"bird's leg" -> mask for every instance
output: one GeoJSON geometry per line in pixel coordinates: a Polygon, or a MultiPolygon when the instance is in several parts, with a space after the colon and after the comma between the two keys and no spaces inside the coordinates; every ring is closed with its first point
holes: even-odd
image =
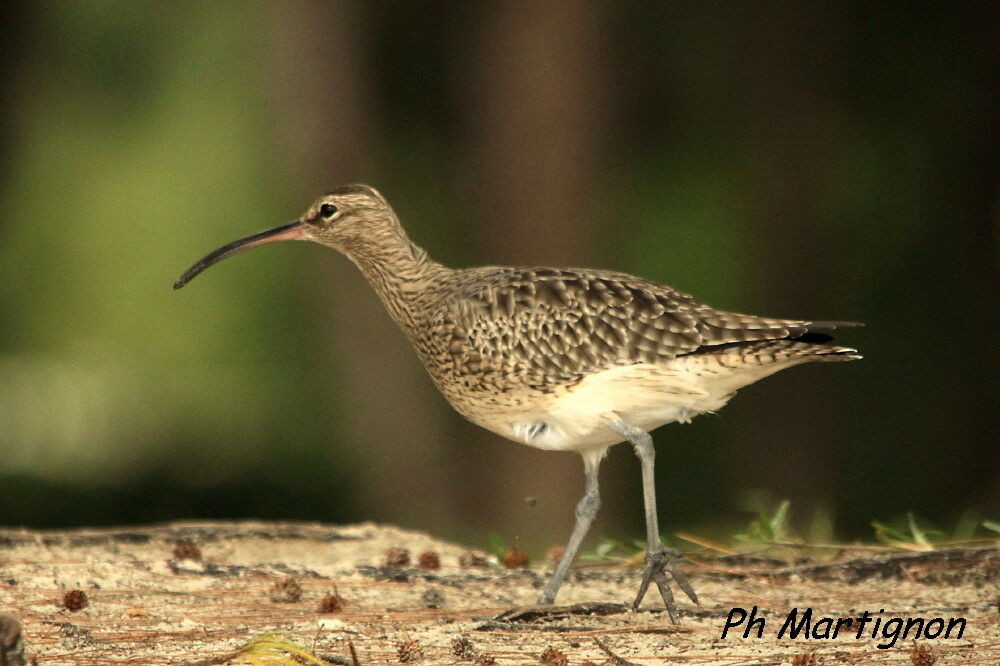
{"type": "Polygon", "coordinates": [[[598,462],[591,463],[588,459],[585,463],[585,493],[575,509],[576,522],[568,543],[553,574],[539,599],[538,604],[549,604],[553,603],[557,593],[579,548],[589,529],[600,507],[600,500],[598,484],[598,462]]]}
{"type": "Polygon", "coordinates": [[[686,576],[672,566],[669,558],[682,556],[680,552],[666,547],[660,542],[655,494],[654,465],[655,452],[650,434],[640,429],[620,421],[614,421],[609,424],[611,430],[627,439],[633,446],[636,454],[641,463],[644,502],[647,533],[647,544],[644,572],[636,598],[633,604],[633,609],[638,609],[651,581],[656,584],[672,622],[676,623],[675,618],[676,605],[665,574],[669,574],[677,584],[694,603],[698,603],[697,597],[686,576]]]}

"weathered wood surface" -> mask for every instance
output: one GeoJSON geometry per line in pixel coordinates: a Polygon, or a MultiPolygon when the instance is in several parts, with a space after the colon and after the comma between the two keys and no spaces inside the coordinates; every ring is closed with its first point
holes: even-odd
{"type": "Polygon", "coordinates": [[[702,599],[701,607],[681,602],[683,627],[672,626],[650,596],[644,609],[634,614],[623,606],[638,584],[638,570],[618,565],[578,568],[561,590],[559,611],[531,609],[546,572],[541,569],[518,571],[458,566],[462,548],[417,533],[375,525],[335,526],[246,522],[242,523],[185,523],[148,527],[48,532],[0,529],[0,609],[21,619],[27,654],[36,654],[40,664],[179,664],[225,655],[263,632],[282,632],[332,663],[349,663],[349,642],[361,664],[399,663],[403,642],[422,652],[422,664],[475,663],[472,652],[502,664],[536,664],[549,647],[565,655],[569,664],[629,662],[639,664],[790,664],[794,658],[816,652],[816,664],[910,664],[914,645],[926,645],[941,664],[999,664],[1000,655],[1000,549],[990,547],[849,557],[835,563],[788,565],[764,559],[732,558],[684,563],[702,599]],[[853,631],[835,640],[777,640],[774,634],[792,607],[812,607],[821,616],[852,617],[865,610],[907,617],[964,617],[968,624],[962,639],[900,640],[893,649],[877,649],[875,640],[855,640],[853,631]],[[756,606],[768,617],[764,639],[719,638],[730,608],[756,606]],[[415,559],[423,550],[439,553],[441,569],[382,568],[389,547],[407,548],[415,559]],[[89,605],[73,613],[63,606],[64,593],[75,588],[85,591],[89,605]],[[335,589],[346,603],[340,612],[320,613],[320,600],[335,589]],[[198,545],[202,560],[180,559],[174,548],[183,541],[198,545]],[[302,589],[298,601],[280,601],[296,595],[274,586],[290,576],[302,589]],[[465,636],[473,647],[458,656],[453,641],[465,636]]]}

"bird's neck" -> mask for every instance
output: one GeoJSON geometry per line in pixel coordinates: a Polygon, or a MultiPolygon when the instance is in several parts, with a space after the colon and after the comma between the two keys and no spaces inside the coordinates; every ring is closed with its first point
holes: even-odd
{"type": "Polygon", "coordinates": [[[350,253],[349,257],[358,267],[377,293],[396,322],[409,333],[419,326],[421,314],[428,311],[431,303],[440,290],[442,278],[451,270],[432,260],[426,252],[410,240],[400,228],[399,233],[383,238],[376,244],[367,245],[350,253]]]}

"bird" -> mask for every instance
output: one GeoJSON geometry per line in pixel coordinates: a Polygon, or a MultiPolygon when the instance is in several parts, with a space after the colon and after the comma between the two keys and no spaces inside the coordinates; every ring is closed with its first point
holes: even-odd
{"type": "Polygon", "coordinates": [[[226,244],[197,261],[173,283],[176,290],[217,262],[253,247],[285,240],[313,241],[339,251],[357,266],[411,342],[437,388],[456,411],[470,421],[505,438],[540,449],[576,452],[582,456],[586,489],[575,510],[575,525],[562,555],[537,602],[552,604],[601,505],[597,471],[610,446],[629,441],[640,462],[647,539],[642,576],[632,606],[637,609],[654,583],[672,622],[676,622],[677,609],[670,580],[695,604],[699,600],[687,576],[673,562],[681,553],[661,543],[655,493],[652,429],[721,409],[741,388],[786,368],[814,361],[844,361],[862,358],[855,349],[834,344],[831,331],[861,325],[855,322],[794,320],[746,315],[715,309],[672,287],[624,273],[597,269],[492,266],[456,269],[439,264],[409,238],[388,200],[370,185],[354,184],[334,188],[316,199],[298,219],[226,244]]]}

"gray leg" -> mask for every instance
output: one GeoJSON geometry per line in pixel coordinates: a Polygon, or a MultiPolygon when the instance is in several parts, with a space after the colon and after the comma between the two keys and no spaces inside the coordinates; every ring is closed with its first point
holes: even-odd
{"type": "Polygon", "coordinates": [[[624,437],[633,445],[635,452],[641,463],[643,487],[643,493],[647,532],[647,546],[643,576],[633,607],[638,608],[651,582],[655,582],[665,605],[672,622],[675,622],[676,607],[665,574],[669,573],[672,578],[694,603],[698,603],[697,597],[686,576],[671,565],[669,558],[681,556],[681,552],[667,548],[660,542],[655,494],[654,467],[655,450],[649,433],[618,420],[608,425],[611,430],[624,437]]]}
{"type": "Polygon", "coordinates": [[[584,495],[578,504],[575,511],[576,520],[574,528],[565,550],[552,576],[539,599],[539,604],[549,604],[553,603],[557,593],[575,557],[577,552],[591,525],[600,507],[600,501],[598,485],[598,463],[590,464],[585,462],[586,486],[584,495]]]}

